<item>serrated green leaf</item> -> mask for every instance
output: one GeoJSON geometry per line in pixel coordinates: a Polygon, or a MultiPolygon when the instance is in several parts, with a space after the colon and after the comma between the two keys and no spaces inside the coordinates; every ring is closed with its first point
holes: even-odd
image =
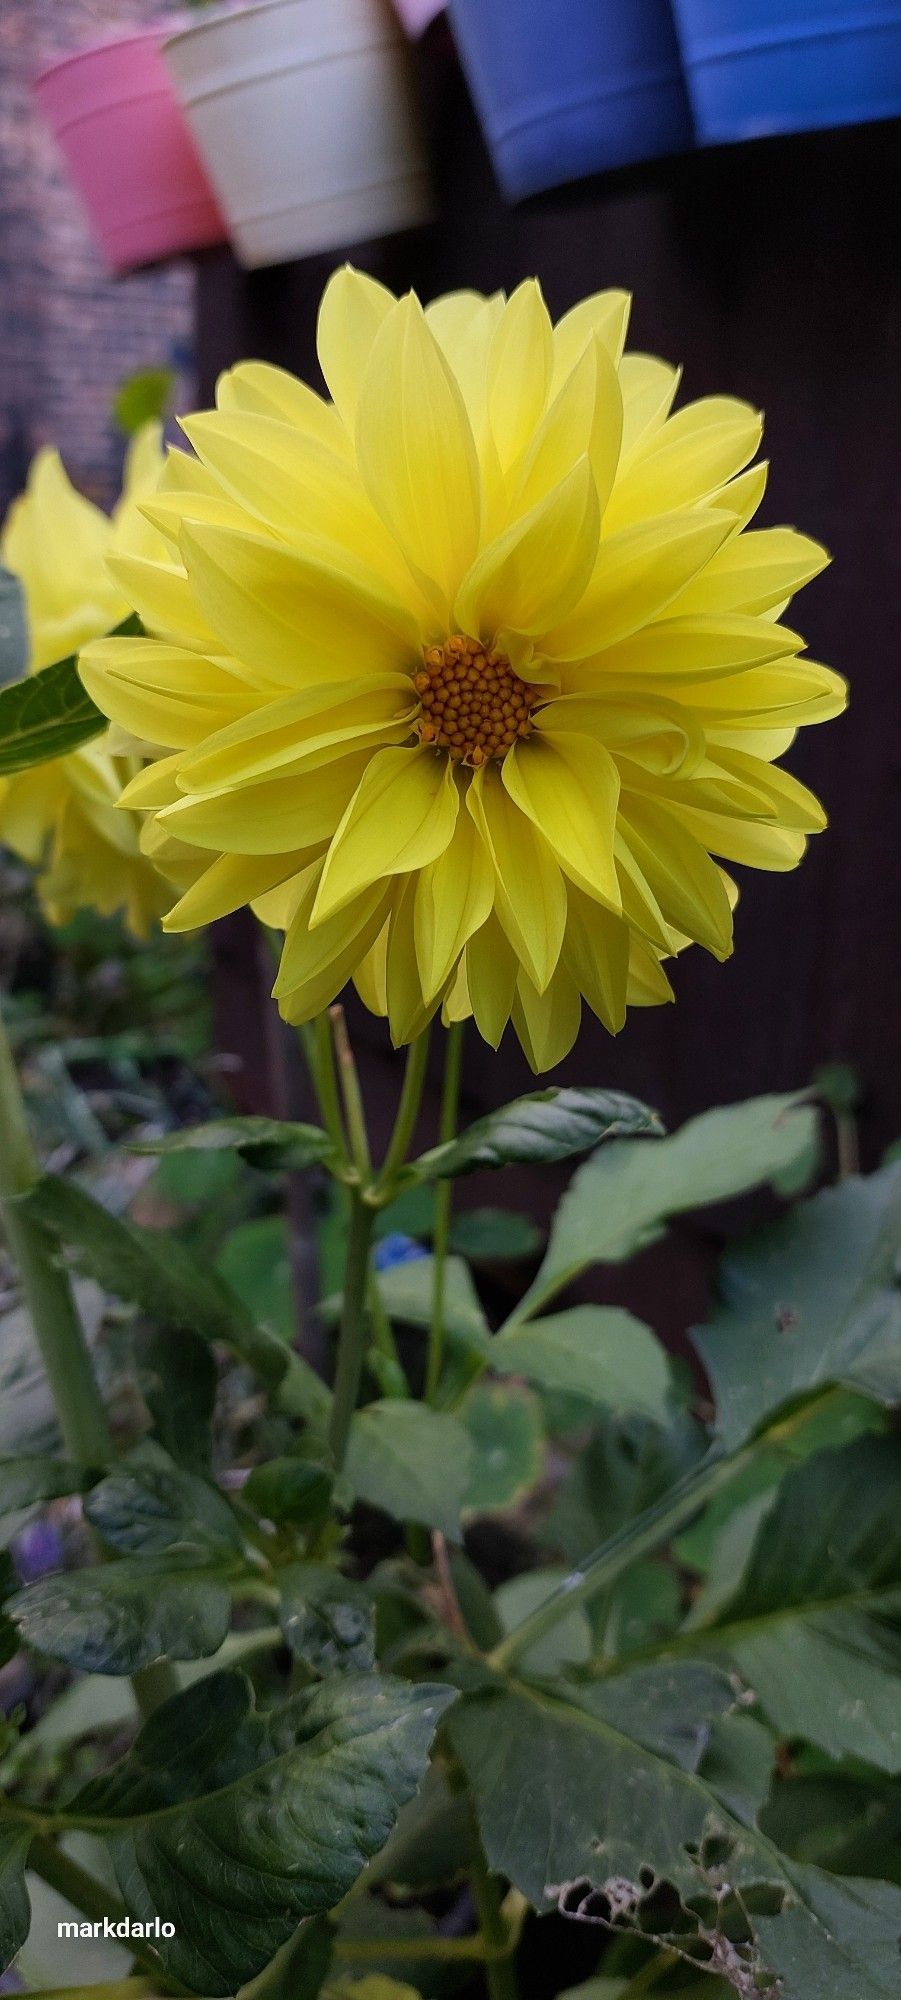
{"type": "Polygon", "coordinates": [[[334,1908],[387,1838],[400,1807],[419,1788],[437,1722],[453,1697],[451,1689],[425,1684],[415,1686],[374,1676],[341,1676],[301,1693],[268,1714],[254,1711],[249,1683],[238,1674],[217,1673],[167,1703],[145,1724],[128,1756],[82,1791],[61,1817],[66,1826],[87,1826],[110,1850],[122,1896],[133,1918],[144,1922],[178,1913],[176,1937],[154,1941],[168,1971],[196,1993],[229,1996],[261,1971],[304,1919],[334,1908]]]}
{"type": "Polygon", "coordinates": [[[324,1563],[299,1563],[289,1566],[279,1574],[280,1622],[283,1635],[292,1652],[319,1673],[368,1671],[374,1666],[375,1606],[366,1589],[324,1563]]]}
{"type": "Polygon", "coordinates": [[[637,1669],[600,1684],[480,1694],[463,1700],[449,1719],[449,1731],[472,1788],[488,1861],[541,1909],[553,1900],[561,1884],[612,1885],[620,1902],[631,1884],[638,1904],[653,1878],[673,1883],[685,1901],[736,1891],[748,1904],[751,1889],[769,1888],[783,1900],[779,1915],[749,1914],[762,1970],[786,1980],[786,2000],[828,2000],[853,1991],[854,2000],[895,2000],[901,1927],[901,1891],[887,1884],[839,1879],[788,1859],[724,1802],[700,1768],[711,1727],[730,1705],[729,1683],[715,1676],[683,1679],[676,1667],[670,1679],[658,1669],[637,1669]]]}
{"type": "Polygon", "coordinates": [[[496,1169],[511,1163],[550,1163],[593,1148],[606,1138],[643,1133],[653,1134],[662,1131],[657,1114],[625,1094],[596,1088],[550,1087],[517,1100],[479,1120],[456,1139],[431,1150],[412,1163],[411,1171],[420,1179],[450,1178],[480,1169],[496,1169]]]}
{"type": "Polygon", "coordinates": [[[460,1512],[469,1481],[473,1450],[466,1430],[454,1417],[413,1401],[378,1401],[357,1412],[352,1420],[345,1472],[355,1495],[398,1519],[436,1528],[453,1540],[461,1539],[460,1512]]]}
{"type": "Polygon", "coordinates": [[[160,1659],[189,1660],[208,1657],[217,1651],[228,1633],[231,1609],[230,1568],[226,1563],[201,1565],[192,1561],[180,1562],[171,1555],[165,1560],[136,1557],[41,1579],[17,1594],[7,1607],[23,1641],[37,1651],[86,1673],[132,1675],[160,1659]]]}
{"type": "Polygon", "coordinates": [[[491,1343],[490,1358],[494,1372],[520,1374],[543,1387],[565,1391],[623,1411],[635,1411],[663,1422],[672,1385],[666,1352],[650,1328],[623,1308],[583,1305],[499,1333],[491,1343]]]}
{"type": "Polygon", "coordinates": [[[6,1972],[27,1937],[30,1920],[30,1907],[25,1881],[25,1867],[31,1837],[28,1831],[16,1825],[0,1826],[0,1973],[6,1972]]]}
{"type": "Polygon", "coordinates": [[[458,1416],[470,1439],[472,1455],[464,1502],[466,1512],[484,1513],[509,1507],[534,1487],[544,1470],[544,1431],[539,1403],[522,1385],[481,1382],[470,1389],[459,1409],[458,1416]]]}
{"type": "Polygon", "coordinates": [[[671,1216],[736,1196],[762,1184],[781,1182],[786,1175],[810,1180],[818,1160],[817,1113],[796,1094],[764,1097],[708,1112],[684,1125],[675,1135],[652,1142],[632,1138],[614,1147],[601,1149],[577,1171],[555,1215],[546,1256],[533,1284],[517,1310],[517,1320],[532,1316],[546,1301],[593,1263],[620,1263],[659,1238],[671,1216]]]}
{"type": "Polygon", "coordinates": [[[282,1341],[259,1325],[217,1273],[198,1261],[183,1242],[168,1231],[145,1230],[113,1216],[73,1183],[45,1174],[19,1202],[26,1212],[45,1227],[61,1246],[75,1248],[82,1265],[104,1289],[144,1310],[152,1319],[226,1345],[273,1386],[280,1382],[290,1362],[282,1341]]]}
{"type": "Polygon", "coordinates": [[[862,1439],[841,1450],[823,1452],[786,1477],[757,1533],[743,1577],[713,1625],[693,1633],[693,1643],[726,1649],[782,1735],[806,1737],[835,1758],[857,1756],[891,1773],[901,1768],[901,1440],[884,1437],[862,1439]]]}
{"type": "Polygon", "coordinates": [[[29,646],[25,597],[20,579],[0,564],[0,686],[16,681],[28,672],[29,646]]]}
{"type": "Polygon", "coordinates": [[[188,1152],[218,1152],[235,1153],[261,1170],[299,1169],[335,1158],[335,1145],[324,1130],[311,1124],[281,1121],[260,1116],[236,1116],[185,1127],[155,1139],[142,1141],[131,1148],[138,1153],[166,1158],[188,1152]]]}
{"type": "Polygon", "coordinates": [[[116,1470],[95,1487],[85,1504],[85,1515],[108,1546],[128,1555],[157,1556],[171,1551],[200,1560],[241,1554],[243,1538],[229,1502],[210,1483],[176,1465],[158,1445],[146,1441],[122,1460],[116,1470]]]}
{"type": "Polygon", "coordinates": [[[901,1161],[866,1179],[851,1178],[799,1205],[776,1224],[756,1232],[726,1253],[718,1269],[716,1306],[707,1324],[691,1332],[712,1383],[717,1407],[717,1428],[726,1448],[732,1450],[780,1408],[831,1382],[841,1383],[887,1405],[901,1398],[901,1289],[897,1264],[901,1251],[901,1161]]]}

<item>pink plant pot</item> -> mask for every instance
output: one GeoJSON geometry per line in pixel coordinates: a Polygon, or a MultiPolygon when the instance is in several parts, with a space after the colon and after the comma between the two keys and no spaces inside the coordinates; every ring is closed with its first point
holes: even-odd
{"type": "Polygon", "coordinates": [[[159,48],[167,28],[160,28],[91,47],[56,62],[38,74],[33,86],[41,111],[54,134],[97,241],[112,272],[118,273],[226,240],[225,225],[174,94],[159,48]]]}
{"type": "Polygon", "coordinates": [[[406,34],[413,39],[417,39],[444,8],[445,0],[392,0],[406,34]]]}

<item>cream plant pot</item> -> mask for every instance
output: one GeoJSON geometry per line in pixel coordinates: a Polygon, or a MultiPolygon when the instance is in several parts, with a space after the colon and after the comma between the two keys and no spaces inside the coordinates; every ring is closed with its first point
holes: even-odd
{"type": "Polygon", "coordinates": [[[338,248],[420,224],[432,216],[430,190],[411,59],[389,0],[260,0],[232,11],[215,8],[165,42],[164,53],[192,133],[228,223],[237,256],[245,266],[257,267],[338,248]]]}

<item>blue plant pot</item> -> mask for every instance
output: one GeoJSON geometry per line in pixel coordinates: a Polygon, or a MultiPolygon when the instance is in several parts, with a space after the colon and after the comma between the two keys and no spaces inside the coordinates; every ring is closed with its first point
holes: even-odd
{"type": "Polygon", "coordinates": [[[901,114],[901,0],[786,0],[673,0],[683,59],[698,137],[708,144],[866,121],[901,114]]]}
{"type": "Polygon", "coordinates": [[[449,14],[460,55],[503,192],[513,200],[600,171],[687,148],[693,134],[669,0],[449,0],[449,14]]]}

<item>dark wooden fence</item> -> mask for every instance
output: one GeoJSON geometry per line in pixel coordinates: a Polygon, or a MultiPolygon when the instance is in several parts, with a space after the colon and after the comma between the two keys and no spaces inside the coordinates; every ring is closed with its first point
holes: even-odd
{"type": "MultiPolygon", "coordinates": [[[[732,391],[763,407],[772,473],[760,523],[800,525],[830,546],[835,566],[802,595],[797,618],[812,652],[850,676],[854,698],[846,719],[804,734],[790,757],[791,767],[824,798],[833,822],[794,875],[743,874],[735,957],[723,968],[695,949],[676,968],[677,1006],[634,1014],[616,1042],[591,1018],[556,1080],[606,1081],[643,1094],[673,1122],[713,1102],[804,1083],[827,1060],[855,1064],[863,1083],[862,1147],[868,1165],[901,1133],[899,874],[901,867],[901,270],[897,237],[901,126],[881,125],[707,152],[571,188],[517,210],[504,206],[495,187],[446,30],[437,23],[420,52],[440,204],[437,224],[425,232],[361,246],[352,259],[398,289],[414,285],[424,298],[454,286],[507,287],[537,273],[555,315],[592,290],[615,283],[635,292],[631,344],[685,363],[684,394],[732,391]]],[[[207,396],[220,368],[242,355],[273,359],[317,380],[314,343],[316,305],[333,257],[242,275],[227,255],[215,256],[200,270],[200,359],[207,396]]],[[[225,1041],[245,1054],[250,1094],[265,1094],[245,989],[250,959],[241,929],[221,941],[231,984],[223,997],[225,1041]]],[[[472,1039],[465,1071],[469,1114],[531,1086],[529,1073],[511,1033],[496,1056],[472,1039]]],[[[382,1031],[359,1018],[373,1091],[386,1116],[395,1063],[383,1053],[382,1031]]],[[[518,1189],[540,1213],[551,1190],[543,1175],[518,1189]]],[[[667,1319],[682,1319],[679,1300],[668,1299],[667,1319]]]]}

